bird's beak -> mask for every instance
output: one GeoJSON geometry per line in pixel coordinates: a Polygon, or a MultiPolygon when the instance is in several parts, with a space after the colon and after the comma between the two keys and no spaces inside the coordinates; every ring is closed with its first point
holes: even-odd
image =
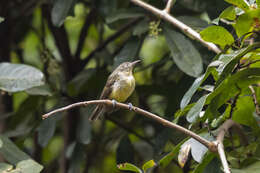
{"type": "Polygon", "coordinates": [[[141,62],[141,60],[137,60],[131,63],[132,67],[133,67],[140,62],[141,62]]]}

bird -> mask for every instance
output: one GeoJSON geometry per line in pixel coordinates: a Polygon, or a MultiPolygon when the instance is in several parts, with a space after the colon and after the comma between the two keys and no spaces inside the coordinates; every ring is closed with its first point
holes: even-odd
{"type": "MultiPolygon", "coordinates": [[[[133,75],[133,70],[136,65],[141,61],[139,60],[135,60],[137,61],[129,62],[124,62],[117,67],[109,76],[102,92],[99,99],[111,99],[114,103],[117,102],[115,101],[122,102],[126,101],[128,97],[132,94],[135,88],[135,79],[133,75]]],[[[89,117],[89,121],[94,121],[98,119],[102,115],[107,112],[111,112],[111,107],[105,106],[107,105],[98,104],[92,113],[89,117]]]]}

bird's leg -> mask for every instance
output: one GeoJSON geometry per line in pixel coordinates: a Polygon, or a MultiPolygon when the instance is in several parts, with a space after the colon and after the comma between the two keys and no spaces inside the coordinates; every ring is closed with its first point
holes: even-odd
{"type": "Polygon", "coordinates": [[[117,101],[113,99],[112,100],[113,109],[116,108],[117,101]]]}
{"type": "Polygon", "coordinates": [[[129,109],[131,112],[133,110],[133,106],[132,103],[128,103],[129,109]]]}

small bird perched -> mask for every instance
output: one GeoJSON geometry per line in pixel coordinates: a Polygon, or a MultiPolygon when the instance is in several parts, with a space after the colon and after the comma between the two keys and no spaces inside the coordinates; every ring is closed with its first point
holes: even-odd
{"type": "MultiPolygon", "coordinates": [[[[135,80],[133,74],[133,69],[136,64],[140,62],[140,60],[136,60],[138,61],[130,62],[125,62],[121,64],[112,72],[108,78],[105,86],[103,90],[99,99],[111,99],[120,102],[124,102],[131,95],[135,88],[135,80]]],[[[108,106],[102,105],[98,105],[90,116],[89,119],[91,121],[97,120],[102,114],[109,111],[109,110],[108,106]]]]}

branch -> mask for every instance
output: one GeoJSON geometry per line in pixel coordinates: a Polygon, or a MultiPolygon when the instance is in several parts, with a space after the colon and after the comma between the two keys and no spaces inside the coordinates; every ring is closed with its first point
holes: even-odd
{"type": "Polygon", "coordinates": [[[260,115],[259,104],[258,103],[255,91],[252,85],[250,85],[249,88],[251,90],[254,104],[255,104],[256,109],[256,113],[259,117],[260,115]]]}
{"type": "Polygon", "coordinates": [[[224,170],[225,173],[231,173],[228,165],[227,160],[225,155],[223,142],[225,135],[231,127],[235,128],[236,132],[237,132],[241,139],[241,142],[245,144],[245,145],[248,144],[247,139],[242,130],[242,127],[231,119],[229,119],[226,121],[219,127],[218,131],[217,139],[214,143],[217,145],[217,149],[223,166],[224,170]]]}
{"type": "MultiPolygon", "coordinates": [[[[195,139],[199,142],[207,147],[210,151],[215,152],[217,151],[217,146],[213,143],[201,137],[195,133],[183,127],[173,123],[158,116],[154,114],[134,106],[133,106],[131,110],[137,113],[145,116],[156,121],[165,126],[171,128],[175,129],[195,139]]],[[[60,108],[50,112],[42,116],[43,119],[45,119],[52,115],[56,113],[61,112],[77,107],[90,105],[97,104],[103,104],[109,106],[114,106],[118,108],[129,110],[129,105],[117,102],[116,105],[113,105],[113,102],[110,100],[91,100],[93,101],[89,101],[79,102],[69,105],[65,107],[60,108]]]]}
{"type": "Polygon", "coordinates": [[[95,19],[96,14],[96,10],[95,8],[91,10],[85,20],[85,22],[81,30],[77,46],[75,56],[78,60],[80,58],[80,54],[82,50],[86,37],[88,33],[88,30],[93,20],[94,19],[95,19]]]}
{"type": "MultiPolygon", "coordinates": [[[[199,42],[210,50],[218,54],[219,53],[221,53],[221,51],[215,44],[204,41],[200,36],[201,35],[185,24],[181,22],[166,12],[166,10],[161,10],[154,7],[140,0],[130,0],[134,3],[139,6],[140,6],[161,18],[169,22],[179,29],[188,36],[190,36],[199,42]]],[[[167,5],[166,8],[168,5],[167,3],[167,5]]],[[[170,4],[169,5],[170,7],[170,4]]]]}
{"type": "Polygon", "coordinates": [[[124,33],[132,27],[136,25],[137,23],[141,21],[142,18],[138,18],[134,20],[133,20],[125,25],[121,28],[114,34],[112,35],[100,45],[95,49],[85,58],[84,57],[83,64],[86,65],[89,61],[96,53],[100,51],[104,48],[111,42],[118,38],[118,37],[124,33]]]}
{"type": "Polygon", "coordinates": [[[171,8],[173,5],[175,1],[176,0],[168,0],[167,4],[164,10],[165,12],[170,13],[171,8]]]}

